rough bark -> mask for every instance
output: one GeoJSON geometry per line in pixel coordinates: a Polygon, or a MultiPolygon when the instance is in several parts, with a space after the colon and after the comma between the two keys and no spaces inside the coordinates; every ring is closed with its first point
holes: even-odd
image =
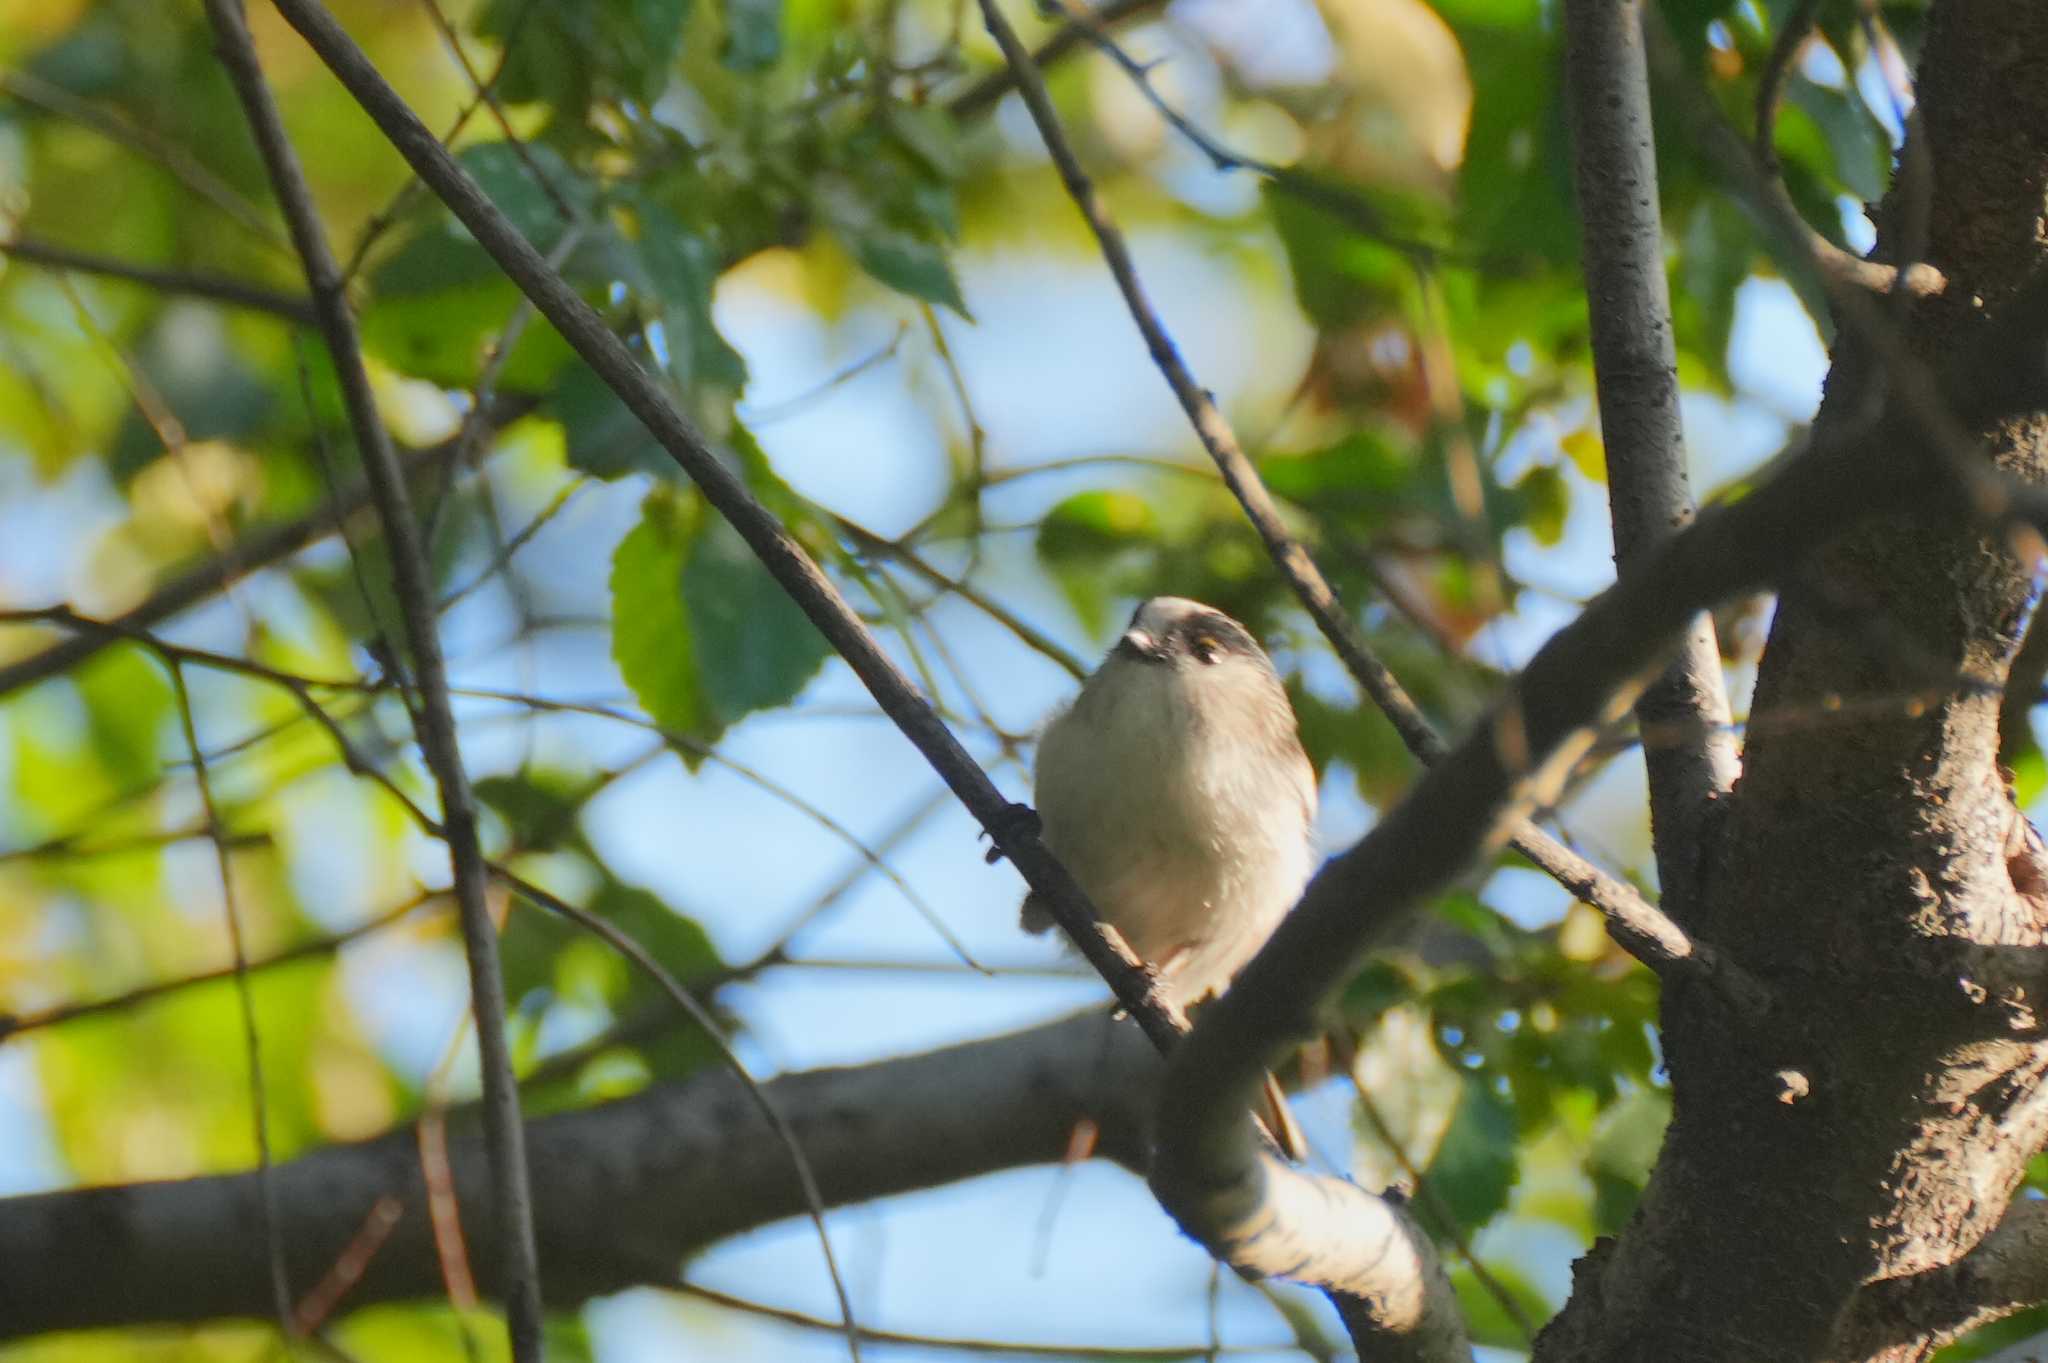
{"type": "MultiPolygon", "coordinates": [[[[1924,1358],[1930,1340],[1896,1341],[1876,1356],[1841,1334],[1865,1285],[1934,1271],[1959,1259],[1996,1223],[2048,1128],[2048,1098],[2037,1081],[2048,1059],[2035,1013],[2044,925],[2036,849],[1997,768],[1999,695],[2030,599],[2030,568],[1999,539],[1942,510],[1894,515],[1834,543],[1782,590],[1753,702],[1744,771],[1711,850],[1696,929],[1774,988],[1779,1006],[1742,1034],[1694,990],[1669,992],[1663,1033],[1676,1104],[1667,1143],[1634,1220],[1579,1265],[1572,1302],[1539,1342],[1543,1360],[1924,1358]]],[[[1948,275],[1948,291],[1895,313],[1915,355],[1938,363],[2042,264],[2048,133],[2048,6],[1950,0],[1932,12],[1918,87],[1933,184],[1927,258],[1948,275]]],[[[1885,380],[1846,327],[1816,429],[1840,435],[1866,420],[1885,380]]],[[[2048,424],[2035,417],[1981,432],[2003,469],[2038,481],[2048,424]]],[[[1875,426],[1854,457],[1871,465],[1924,457],[1875,426]]]]}
{"type": "MultiPolygon", "coordinates": [[[[1101,1155],[1139,1164],[1160,1060],[1133,1028],[1092,1013],[1012,1035],[866,1066],[786,1075],[767,1086],[796,1131],[830,1205],[857,1202],[1063,1157],[1078,1118],[1097,1122],[1101,1155]]],[[[674,1282],[686,1255],[712,1242],[806,1210],[790,1159],[736,1080],[720,1070],[587,1110],[534,1121],[527,1126],[540,1254],[551,1306],[558,1309],[633,1285],[674,1282]]],[[[241,1174],[0,1199],[0,1339],[64,1329],[265,1316],[270,1308],[255,1177],[241,1174]]],[[[443,1296],[416,1141],[410,1127],[368,1142],[320,1150],[274,1170],[281,1237],[296,1284],[319,1283],[382,1196],[397,1197],[404,1211],[342,1307],[443,1296]]],[[[471,1244],[491,1224],[492,1200],[481,1136],[471,1126],[450,1133],[454,1189],[471,1244]]],[[[495,1287],[485,1262],[482,1288],[495,1287]]]]}

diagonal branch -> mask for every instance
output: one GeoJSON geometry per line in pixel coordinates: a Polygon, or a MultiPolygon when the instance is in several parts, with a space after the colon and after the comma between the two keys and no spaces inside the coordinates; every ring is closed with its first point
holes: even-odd
{"type": "Polygon", "coordinates": [[[520,1363],[537,1363],[542,1355],[540,1282],[519,1100],[505,1033],[506,1003],[472,793],[462,764],[440,645],[432,585],[402,470],[376,408],[338,263],[328,243],[308,184],[263,77],[239,0],[206,0],[218,50],[239,96],[305,271],[323,336],[340,380],[350,424],[386,539],[419,691],[415,722],[422,752],[438,786],[468,967],[484,1088],[486,1133],[494,1196],[502,1289],[513,1356],[520,1363]]]}
{"type": "MultiPolygon", "coordinates": [[[[1393,725],[1409,752],[1427,766],[1445,754],[1445,742],[1367,640],[1303,546],[1290,534],[1276,504],[1211,397],[1190,372],[1145,293],[1120,230],[1109,217],[1062,131],[1044,84],[992,2],[982,0],[987,23],[1010,60],[1024,100],[1069,193],[1095,233],[1109,269],[1152,356],[1277,567],[1362,689],[1393,725]]],[[[1604,914],[1618,943],[1663,976],[1691,972],[1724,984],[1745,1011],[1754,1009],[1756,992],[1725,962],[1697,942],[1626,883],[1606,874],[1531,823],[1517,829],[1511,844],[1529,860],[1604,914]]]]}
{"type": "Polygon", "coordinates": [[[819,567],[716,454],[594,311],[553,272],[389,85],[318,0],[276,0],[277,8],[329,66],[415,170],[579,354],[619,396],[738,533],[980,823],[1028,882],[1052,907],[1058,921],[1156,1045],[1169,1046],[1183,1028],[1149,971],[1114,934],[1102,928],[1083,892],[890,659],[819,567]]]}
{"type": "MultiPolygon", "coordinates": [[[[1696,510],[1688,478],[1659,204],[1640,0],[1567,0],[1566,61],[1576,166],[1576,187],[1617,567],[1625,575],[1648,553],[1693,520],[1696,510]]],[[[1703,819],[1732,788],[1738,771],[1729,705],[1712,618],[1698,615],[1668,669],[1644,691],[1636,706],[1648,776],[1653,843],[1664,895],[1681,919],[1697,885],[1703,819]]]]}

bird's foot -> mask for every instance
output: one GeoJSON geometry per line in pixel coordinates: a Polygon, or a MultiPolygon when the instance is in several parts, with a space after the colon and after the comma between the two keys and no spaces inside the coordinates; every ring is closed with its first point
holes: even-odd
{"type": "Polygon", "coordinates": [[[1002,860],[1004,855],[1000,844],[1013,838],[1026,837],[1037,838],[1042,830],[1042,822],[1036,810],[1022,803],[1011,802],[991,825],[983,830],[981,836],[985,838],[993,837],[997,845],[990,847],[985,854],[985,862],[992,865],[1002,860]]]}

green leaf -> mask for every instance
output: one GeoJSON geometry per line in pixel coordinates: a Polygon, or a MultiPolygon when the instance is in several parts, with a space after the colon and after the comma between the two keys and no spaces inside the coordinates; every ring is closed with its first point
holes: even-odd
{"type": "Polygon", "coordinates": [[[174,704],[171,685],[160,665],[138,645],[121,644],[106,650],[76,673],[75,682],[85,702],[92,748],[120,788],[138,788],[163,770],[161,747],[165,724],[174,704]]]}
{"type": "Polygon", "coordinates": [[[1604,1114],[1595,1130],[1585,1166],[1595,1185],[1595,1223],[1600,1234],[1615,1234],[1627,1221],[1659,1153],[1672,1114],[1669,1092],[1655,1089],[1638,1089],[1620,1100],[1604,1114]]]}
{"type": "Polygon", "coordinates": [[[547,405],[550,414],[562,425],[565,439],[565,457],[570,466],[608,480],[644,472],[672,482],[682,480],[680,469],[639,419],[595,372],[579,359],[566,366],[547,405]]]}
{"type": "Polygon", "coordinates": [[[648,291],[667,334],[669,372],[687,395],[708,384],[724,391],[727,418],[730,414],[730,399],[747,381],[746,363],[718,331],[712,312],[713,293],[719,273],[719,252],[707,236],[686,226],[661,203],[643,198],[635,201],[640,230],[633,248],[648,291]]]}
{"type": "Polygon", "coordinates": [[[716,725],[698,666],[696,647],[682,589],[683,568],[690,548],[690,521],[697,508],[694,501],[656,493],[645,500],[642,521],[624,537],[614,552],[610,582],[612,599],[612,656],[643,709],[662,727],[693,737],[713,737],[716,725]]]}
{"type": "Polygon", "coordinates": [[[1781,122],[1796,111],[1813,120],[1826,144],[1832,174],[1849,192],[1865,202],[1876,202],[1883,196],[1893,159],[1887,134],[1855,89],[1830,89],[1796,77],[1786,83],[1787,108],[1781,113],[1781,122]]]}
{"type": "Polygon", "coordinates": [[[1470,1338],[1475,1345],[1526,1354],[1529,1342],[1520,1323],[1504,1308],[1494,1293],[1497,1287],[1519,1306],[1525,1320],[1541,1322],[1551,1314],[1551,1306],[1540,1291],[1513,1265],[1489,1260],[1486,1265],[1493,1287],[1482,1282],[1470,1266],[1461,1264],[1452,1268],[1451,1278],[1470,1338]]]}
{"type": "Polygon", "coordinates": [[[831,653],[829,644],[742,539],[722,518],[705,517],[696,535],[682,578],[682,593],[693,632],[705,694],[719,719],[728,725],[753,712],[782,705],[794,699],[831,653]]]}
{"type": "Polygon", "coordinates": [[[782,43],[781,32],[782,0],[726,0],[726,35],[720,54],[722,62],[730,69],[742,72],[756,72],[773,65],[780,56],[782,43]]]}
{"type": "Polygon", "coordinates": [[[1485,1078],[1467,1073],[1453,1119],[1424,1175],[1434,1197],[1417,1201],[1417,1209],[1427,1220],[1440,1206],[1460,1228],[1477,1229],[1505,1208],[1518,1175],[1515,1112],[1485,1078]]]}
{"type": "Polygon", "coordinates": [[[545,768],[527,768],[515,774],[487,777],[474,782],[474,794],[507,822],[513,847],[527,852],[552,850],[562,845],[579,846],[582,842],[577,830],[577,818],[591,791],[586,780],[566,772],[545,768]]]}
{"type": "Polygon", "coordinates": [[[866,272],[880,282],[911,297],[948,307],[963,317],[971,319],[944,247],[928,233],[919,233],[885,216],[866,183],[859,185],[840,175],[823,176],[813,187],[813,204],[866,272]]]}
{"type": "Polygon", "coordinates": [[[1555,546],[1562,540],[1571,500],[1569,487],[1561,471],[1551,465],[1537,465],[1529,470],[1512,488],[1520,524],[1529,531],[1542,546],[1555,546]]]}
{"type": "Polygon", "coordinates": [[[580,126],[593,104],[624,98],[644,104],[652,102],[666,86],[679,52],[690,0],[489,0],[473,23],[476,33],[506,47],[507,54],[498,85],[499,96],[511,103],[540,102],[553,106],[561,122],[580,126]]]}

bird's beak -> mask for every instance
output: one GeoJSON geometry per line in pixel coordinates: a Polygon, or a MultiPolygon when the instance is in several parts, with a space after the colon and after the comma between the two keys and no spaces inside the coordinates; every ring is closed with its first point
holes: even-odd
{"type": "Polygon", "coordinates": [[[1133,628],[1123,633],[1116,647],[1116,652],[1124,657],[1151,662],[1161,661],[1163,655],[1158,644],[1151,634],[1144,630],[1133,628]]]}

